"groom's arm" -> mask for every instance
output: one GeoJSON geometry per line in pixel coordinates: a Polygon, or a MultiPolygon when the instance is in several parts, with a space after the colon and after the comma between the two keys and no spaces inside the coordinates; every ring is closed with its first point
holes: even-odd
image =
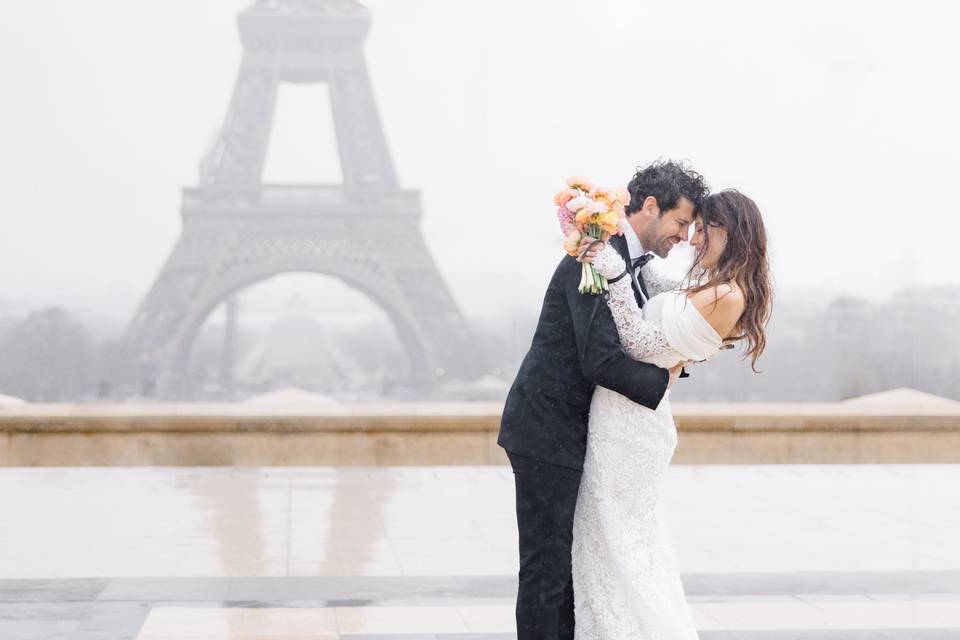
{"type": "Polygon", "coordinates": [[[613,390],[648,408],[655,409],[659,404],[669,384],[669,371],[651,364],[634,360],[625,353],[620,343],[616,326],[610,311],[601,295],[581,294],[578,290],[581,264],[571,257],[571,261],[576,265],[576,273],[565,278],[564,292],[573,322],[583,375],[594,384],[613,390]]]}

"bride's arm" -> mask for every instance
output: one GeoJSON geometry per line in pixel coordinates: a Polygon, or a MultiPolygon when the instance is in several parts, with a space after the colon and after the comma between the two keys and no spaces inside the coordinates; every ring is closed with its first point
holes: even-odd
{"type": "MultiPolygon", "coordinates": [[[[647,358],[671,350],[660,322],[645,320],[633,294],[630,275],[628,274],[615,282],[609,283],[609,290],[606,301],[616,325],[622,346],[629,356],[635,359],[647,358]]],[[[608,244],[592,260],[594,266],[600,274],[610,279],[622,274],[626,267],[625,262],[618,252],[608,244]]]]}
{"type": "Polygon", "coordinates": [[[658,260],[651,260],[641,268],[643,280],[650,297],[664,292],[678,289],[682,283],[682,279],[671,277],[663,272],[653,264],[658,260]]]}

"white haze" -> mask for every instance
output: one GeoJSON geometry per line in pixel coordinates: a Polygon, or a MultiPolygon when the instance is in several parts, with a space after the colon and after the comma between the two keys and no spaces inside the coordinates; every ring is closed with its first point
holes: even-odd
{"type": "MultiPolygon", "coordinates": [[[[904,286],[958,285],[955,248],[960,229],[960,211],[953,191],[960,158],[960,94],[957,77],[960,43],[955,34],[960,4],[941,2],[638,2],[634,0],[548,1],[371,0],[374,27],[365,49],[391,150],[403,187],[423,190],[423,231],[446,279],[468,316],[495,315],[509,308],[535,309],[561,252],[550,199],[566,175],[584,172],[608,183],[624,183],[636,165],[661,157],[689,159],[715,188],[737,187],[758,201],[768,223],[775,273],[782,295],[849,293],[884,299],[904,286]]],[[[234,17],[246,1],[166,2],[37,0],[10,4],[0,25],[0,173],[3,185],[3,232],[0,236],[0,302],[33,305],[58,303],[129,319],[179,235],[179,189],[195,182],[197,164],[226,109],[241,53],[234,17]]],[[[316,93],[292,91],[283,111],[266,177],[293,180],[337,174],[329,152],[309,145],[329,135],[329,124],[313,122],[316,93]]]]}

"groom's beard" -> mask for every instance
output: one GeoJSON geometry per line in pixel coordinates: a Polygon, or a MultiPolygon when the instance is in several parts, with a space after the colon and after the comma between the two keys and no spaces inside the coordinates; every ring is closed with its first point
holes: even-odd
{"type": "Polygon", "coordinates": [[[669,237],[662,239],[652,251],[660,258],[666,258],[672,250],[682,242],[682,239],[678,236],[669,236],[669,237]]]}
{"type": "Polygon", "coordinates": [[[659,219],[653,223],[657,227],[652,229],[647,229],[648,233],[644,234],[648,236],[652,235],[656,241],[651,242],[649,237],[640,236],[641,243],[644,249],[652,252],[660,258],[666,258],[672,249],[683,240],[678,235],[662,237],[658,234],[659,228],[659,219]],[[671,242],[671,240],[676,240],[676,242],[671,242]]]}

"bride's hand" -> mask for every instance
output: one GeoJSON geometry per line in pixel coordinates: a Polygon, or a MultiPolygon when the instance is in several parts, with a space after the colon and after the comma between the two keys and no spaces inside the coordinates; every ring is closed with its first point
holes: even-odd
{"type": "Polygon", "coordinates": [[[578,261],[588,263],[592,262],[594,258],[605,246],[606,242],[609,238],[609,234],[605,234],[604,239],[600,240],[586,235],[582,237],[578,250],[578,261]]]}
{"type": "Polygon", "coordinates": [[[690,364],[694,362],[693,360],[687,360],[682,362],[681,362],[676,365],[668,370],[670,374],[668,385],[668,389],[672,387],[677,381],[685,365],[690,364]]]}
{"type": "Polygon", "coordinates": [[[612,279],[626,271],[626,265],[624,259],[607,241],[610,236],[606,234],[602,240],[591,238],[582,239],[578,249],[579,253],[578,261],[585,263],[591,263],[595,271],[606,278],[612,279]]]}

